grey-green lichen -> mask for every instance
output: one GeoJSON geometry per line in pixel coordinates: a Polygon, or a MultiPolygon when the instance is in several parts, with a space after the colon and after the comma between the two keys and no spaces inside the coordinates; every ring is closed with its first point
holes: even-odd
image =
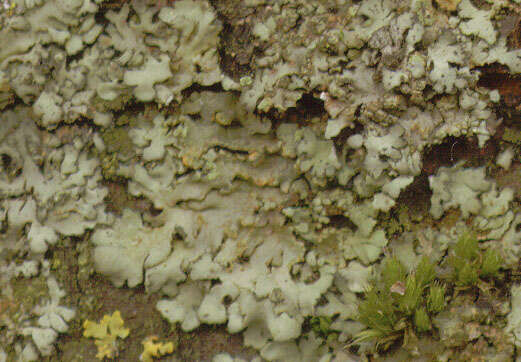
{"type": "MultiPolygon", "coordinates": [[[[486,307],[476,306],[474,315],[457,315],[472,304],[470,291],[443,300],[453,288],[478,288],[481,296],[497,301],[488,288],[500,270],[512,268],[521,255],[520,234],[521,215],[513,207],[514,191],[499,187],[485,167],[466,168],[463,162],[433,170],[429,177],[430,198],[429,213],[412,215],[400,205],[403,191],[425,179],[423,151],[450,137],[476,136],[481,147],[491,138],[500,122],[494,111],[499,94],[477,86],[481,67],[498,61],[515,74],[521,72],[520,51],[508,47],[501,16],[518,8],[515,2],[504,0],[479,4],[468,0],[452,2],[371,0],[364,1],[250,0],[237,3],[184,0],[158,4],[151,1],[127,1],[102,10],[102,1],[25,0],[0,15],[0,129],[0,265],[7,280],[18,274],[35,278],[47,254],[64,237],[77,237],[91,248],[94,268],[118,287],[143,285],[148,293],[161,293],[156,309],[170,322],[189,332],[202,324],[225,324],[229,333],[244,333],[244,345],[254,347],[265,360],[355,359],[343,348],[363,327],[357,320],[360,296],[380,269],[393,269],[385,288],[368,293],[366,306],[392,310],[379,321],[361,318],[386,344],[403,335],[409,341],[398,353],[402,361],[425,351],[431,341],[437,355],[465,359],[476,355],[513,357],[512,343],[498,337],[519,332],[514,308],[507,331],[501,328],[503,308],[486,322],[486,307]],[[146,206],[126,205],[117,216],[109,211],[115,187],[146,206]],[[463,247],[453,244],[468,225],[478,233],[486,252],[476,251],[476,240],[463,247]],[[230,54],[229,41],[246,37],[250,54],[230,54]],[[236,11],[246,15],[241,21],[227,17],[236,11]],[[434,264],[444,270],[443,277],[432,273],[434,264]],[[14,256],[25,261],[14,267],[9,262],[14,256]],[[235,72],[248,58],[247,71],[235,72]],[[398,222],[388,221],[392,214],[401,214],[398,222]],[[395,259],[381,258],[390,251],[395,259]],[[310,320],[312,332],[304,330],[310,320]],[[433,336],[433,328],[444,332],[433,336]]],[[[27,337],[17,348],[24,357],[49,353],[54,338],[48,338],[44,349],[27,337]]],[[[52,330],[62,333],[68,314],[54,301],[39,311],[54,309],[52,330]]],[[[510,166],[517,158],[507,154],[496,163],[510,166]]],[[[362,342],[357,354],[369,353],[368,343],[362,342]]],[[[516,143],[508,128],[503,141],[516,143]]],[[[34,340],[39,332],[32,328],[26,332],[34,340]]],[[[9,334],[21,326],[9,325],[9,334]]]]}

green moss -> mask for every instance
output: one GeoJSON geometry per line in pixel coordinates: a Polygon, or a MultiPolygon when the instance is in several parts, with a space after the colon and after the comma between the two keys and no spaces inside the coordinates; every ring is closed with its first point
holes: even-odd
{"type": "Polygon", "coordinates": [[[502,265],[504,261],[497,251],[492,249],[487,249],[484,254],[482,258],[481,270],[480,277],[495,277],[499,276],[499,272],[502,265]]]}
{"type": "MultiPolygon", "coordinates": [[[[372,331],[370,338],[382,338],[393,333],[395,324],[398,320],[393,300],[390,296],[390,292],[385,290],[378,290],[374,288],[366,293],[364,301],[359,304],[358,313],[358,320],[363,324],[367,326],[370,331],[372,331]]],[[[369,338],[362,338],[360,334],[357,338],[359,342],[369,338]]]]}
{"type": "Polygon", "coordinates": [[[311,328],[316,334],[323,335],[327,334],[330,330],[330,327],[332,323],[332,319],[329,317],[325,316],[321,316],[319,317],[312,317],[310,321],[311,328]]]}
{"type": "Polygon", "coordinates": [[[414,324],[418,331],[422,332],[426,332],[430,330],[431,329],[431,325],[430,318],[425,308],[421,307],[415,310],[414,319],[414,324]]]}
{"type": "Polygon", "coordinates": [[[424,256],[421,260],[416,269],[415,274],[415,278],[420,288],[423,289],[430,285],[436,277],[436,273],[434,264],[430,261],[428,257],[424,256]]]}
{"type": "Polygon", "coordinates": [[[403,313],[407,316],[411,316],[415,311],[421,299],[423,291],[416,278],[414,274],[410,274],[406,280],[405,287],[405,291],[402,296],[401,293],[395,293],[398,294],[395,298],[398,303],[397,307],[399,311],[403,313]]]}
{"type": "Polygon", "coordinates": [[[406,294],[409,286],[408,294],[412,292],[410,285],[406,287],[405,283],[410,281],[405,268],[401,262],[395,257],[390,257],[383,260],[382,276],[369,291],[365,293],[365,299],[358,305],[358,321],[369,328],[356,335],[353,343],[358,343],[369,340],[376,340],[378,345],[386,349],[398,338],[403,334],[403,330],[406,325],[403,311],[407,306],[410,301],[409,297],[403,298],[406,294]]]}
{"type": "Polygon", "coordinates": [[[393,285],[398,282],[405,282],[405,277],[406,279],[407,272],[405,268],[401,262],[395,257],[389,257],[384,260],[383,265],[382,280],[384,289],[390,290],[393,285]]]}
{"type": "Polygon", "coordinates": [[[445,306],[445,291],[436,280],[435,266],[427,257],[423,257],[415,270],[408,273],[403,265],[396,257],[388,257],[382,262],[381,278],[377,280],[371,290],[366,293],[365,298],[359,305],[358,312],[358,320],[369,328],[357,335],[354,344],[367,340],[376,339],[377,345],[385,349],[397,339],[407,334],[410,330],[415,329],[419,332],[425,332],[431,330],[430,314],[437,313],[440,309],[440,305],[445,306]],[[432,304],[429,308],[429,299],[432,304]]]}
{"type": "Polygon", "coordinates": [[[478,245],[478,241],[474,233],[467,232],[462,235],[459,239],[453,250],[454,250],[454,254],[457,258],[461,258],[462,260],[473,261],[479,254],[478,245]]]}
{"type": "Polygon", "coordinates": [[[427,310],[431,313],[438,313],[445,309],[446,303],[445,301],[446,287],[439,282],[435,282],[429,289],[429,292],[427,298],[427,310]]]}
{"type": "Polygon", "coordinates": [[[488,249],[485,251],[480,251],[478,241],[476,235],[471,233],[466,233],[460,237],[448,259],[449,263],[452,268],[452,279],[457,286],[464,287],[468,287],[476,285],[480,278],[495,277],[499,276],[499,271],[503,262],[501,256],[494,249],[488,249]]]}
{"type": "Polygon", "coordinates": [[[461,286],[470,286],[475,285],[478,281],[479,277],[478,270],[475,265],[465,264],[459,269],[454,277],[456,282],[456,285],[461,286]]]}
{"type": "Polygon", "coordinates": [[[431,262],[428,257],[424,256],[415,269],[408,272],[398,259],[394,256],[386,257],[382,262],[381,276],[375,280],[370,290],[366,292],[364,300],[359,303],[358,312],[358,320],[368,328],[356,336],[353,344],[369,340],[376,340],[376,346],[385,349],[391,345],[398,339],[403,337],[405,344],[408,336],[412,335],[415,331],[421,333],[432,331],[432,321],[438,313],[443,312],[447,308],[446,295],[448,291],[456,291],[467,290],[471,287],[483,285],[482,278],[495,278],[500,277],[500,269],[503,264],[503,260],[497,251],[492,249],[481,250],[476,235],[472,233],[464,233],[449,250],[447,260],[441,263],[442,268],[451,272],[443,275],[448,286],[441,283],[442,277],[437,274],[436,265],[431,262]]]}

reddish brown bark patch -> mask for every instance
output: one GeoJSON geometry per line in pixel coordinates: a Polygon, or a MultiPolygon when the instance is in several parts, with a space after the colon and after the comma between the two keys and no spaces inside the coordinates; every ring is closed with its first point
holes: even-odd
{"type": "Polygon", "coordinates": [[[481,76],[478,85],[489,89],[497,89],[501,97],[501,99],[505,106],[512,108],[516,111],[521,113],[521,75],[511,75],[507,67],[498,63],[494,63],[486,66],[477,68],[481,71],[481,76]]]}
{"type": "Polygon", "coordinates": [[[431,147],[426,150],[423,155],[423,173],[430,175],[434,174],[441,167],[448,167],[452,166],[461,160],[466,160],[466,167],[478,167],[486,165],[490,161],[495,159],[499,151],[498,141],[496,139],[497,133],[494,137],[486,142],[483,148],[479,148],[477,137],[468,138],[464,137],[447,137],[443,143],[431,147]]]}

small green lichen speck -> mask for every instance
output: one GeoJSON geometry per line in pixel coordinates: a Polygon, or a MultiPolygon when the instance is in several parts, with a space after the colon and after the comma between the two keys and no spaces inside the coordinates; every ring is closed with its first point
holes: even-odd
{"type": "Polygon", "coordinates": [[[324,316],[320,316],[318,317],[314,317],[310,318],[310,322],[311,330],[319,337],[327,341],[325,342],[331,341],[335,341],[338,337],[338,331],[330,328],[334,320],[330,317],[324,316]]]}
{"type": "Polygon", "coordinates": [[[517,129],[506,127],[505,129],[502,137],[504,141],[518,145],[521,145],[521,131],[517,129]]]}
{"type": "Polygon", "coordinates": [[[133,145],[132,141],[129,136],[127,127],[115,127],[111,129],[105,130],[102,134],[102,138],[107,148],[107,152],[112,153],[118,153],[126,156],[130,155],[133,151],[133,145]]]}

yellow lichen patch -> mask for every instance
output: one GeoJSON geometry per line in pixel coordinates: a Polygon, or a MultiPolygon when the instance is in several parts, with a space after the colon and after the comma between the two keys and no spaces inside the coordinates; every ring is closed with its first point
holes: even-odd
{"type": "Polygon", "coordinates": [[[159,337],[155,336],[150,336],[145,339],[142,343],[144,348],[143,352],[140,357],[140,360],[144,362],[152,362],[154,357],[160,357],[164,355],[172,353],[174,349],[174,346],[172,342],[164,343],[156,343],[159,337]]]}
{"type": "Polygon", "coordinates": [[[448,11],[454,11],[456,10],[458,5],[461,1],[462,0],[436,0],[436,1],[441,9],[448,11]]]}
{"type": "Polygon", "coordinates": [[[94,338],[96,339],[95,343],[98,349],[96,357],[100,359],[107,358],[114,358],[118,353],[116,341],[118,337],[123,339],[127,337],[130,331],[128,328],[124,328],[124,322],[119,311],[115,311],[112,315],[105,315],[102,320],[98,323],[86,320],[83,325],[84,331],[83,336],[89,338],[94,338]]]}

